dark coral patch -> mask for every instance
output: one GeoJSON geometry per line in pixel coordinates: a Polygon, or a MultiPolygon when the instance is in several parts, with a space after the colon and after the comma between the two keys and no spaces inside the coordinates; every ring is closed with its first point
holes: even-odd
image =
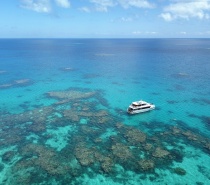
{"type": "Polygon", "coordinates": [[[173,169],[173,172],[177,174],[182,176],[186,175],[186,172],[183,168],[177,167],[173,169]]]}

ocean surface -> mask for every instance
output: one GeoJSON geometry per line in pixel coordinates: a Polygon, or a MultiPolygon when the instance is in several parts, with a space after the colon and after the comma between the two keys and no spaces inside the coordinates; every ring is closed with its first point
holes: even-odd
{"type": "Polygon", "coordinates": [[[210,185],[210,39],[0,39],[0,181],[0,185],[62,185],[66,184],[79,185],[179,185],[210,185]],[[156,109],[145,113],[134,115],[128,115],[126,110],[130,103],[141,99],[156,104],[156,109]]]}

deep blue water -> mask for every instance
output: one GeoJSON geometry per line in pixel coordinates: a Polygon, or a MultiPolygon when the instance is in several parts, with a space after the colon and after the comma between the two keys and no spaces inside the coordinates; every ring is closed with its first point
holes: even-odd
{"type": "Polygon", "coordinates": [[[210,179],[210,142],[209,138],[210,130],[210,74],[210,39],[0,39],[0,152],[2,156],[0,163],[0,184],[161,184],[207,184],[210,179]],[[156,104],[156,109],[150,112],[131,116],[126,113],[126,109],[131,102],[142,99],[156,104]],[[121,154],[121,150],[126,152],[121,154]]]}

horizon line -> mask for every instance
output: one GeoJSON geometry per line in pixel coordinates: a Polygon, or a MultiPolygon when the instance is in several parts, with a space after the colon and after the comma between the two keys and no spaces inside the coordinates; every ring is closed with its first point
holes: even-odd
{"type": "Polygon", "coordinates": [[[0,39],[210,39],[210,37],[136,37],[138,38],[132,37],[3,37],[1,38],[0,36],[0,39]]]}

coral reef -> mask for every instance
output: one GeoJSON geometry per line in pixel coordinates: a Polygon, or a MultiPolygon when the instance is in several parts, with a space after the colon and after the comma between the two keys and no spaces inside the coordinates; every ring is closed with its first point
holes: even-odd
{"type": "Polygon", "coordinates": [[[15,152],[13,151],[9,151],[5,152],[2,156],[2,161],[5,162],[11,162],[15,155],[15,152]]]}
{"type": "Polygon", "coordinates": [[[114,164],[111,158],[106,156],[105,156],[99,152],[96,148],[90,147],[92,148],[88,148],[84,145],[86,145],[86,143],[79,143],[76,147],[74,151],[75,155],[75,156],[81,165],[86,167],[95,164],[96,166],[96,163],[100,163],[101,168],[104,172],[108,173],[112,171],[113,164],[114,164]]]}
{"type": "Polygon", "coordinates": [[[18,80],[13,81],[17,84],[25,84],[30,82],[30,79],[21,79],[19,80],[18,80]]]}
{"type": "Polygon", "coordinates": [[[8,71],[0,70],[0,74],[3,74],[7,72],[8,71]]]}
{"type": "MultiPolygon", "coordinates": [[[[58,102],[49,106],[42,106],[17,114],[11,114],[3,110],[0,116],[0,147],[4,149],[9,146],[14,148],[14,150],[5,150],[2,156],[2,162],[5,165],[13,163],[11,169],[14,176],[8,177],[7,184],[13,184],[9,182],[14,180],[15,184],[31,184],[35,183],[40,184],[52,178],[59,184],[70,184],[74,179],[79,177],[83,174],[94,175],[90,173],[102,174],[113,176],[118,172],[116,166],[121,166],[122,171],[132,171],[144,175],[151,174],[156,175],[155,169],[158,168],[170,169],[173,174],[184,175],[187,173],[182,167],[174,168],[170,168],[174,161],[181,163],[183,159],[183,148],[178,144],[186,143],[198,148],[209,154],[210,152],[210,139],[182,126],[182,121],[175,126],[165,125],[161,122],[141,123],[140,126],[130,126],[123,123],[121,118],[117,117],[107,110],[108,105],[101,93],[85,89],[71,89],[66,91],[54,91],[46,93],[49,98],[57,99],[58,102]],[[56,150],[57,145],[66,144],[61,150],[56,150]],[[36,138],[32,144],[30,138],[36,138]],[[51,145],[45,145],[53,140],[51,145]],[[150,136],[144,129],[150,133],[150,136]]],[[[16,83],[24,83],[24,80],[16,83]]]]}
{"type": "Polygon", "coordinates": [[[0,172],[4,169],[4,165],[2,164],[0,164],[0,172]]]}
{"type": "Polygon", "coordinates": [[[145,142],[146,138],[146,134],[137,129],[132,129],[132,128],[128,130],[127,130],[124,136],[127,138],[128,142],[132,143],[133,144],[137,144],[145,142]]]}
{"type": "Polygon", "coordinates": [[[157,147],[152,155],[153,157],[160,158],[166,158],[170,153],[166,150],[162,149],[159,147],[157,147]]]}
{"type": "Polygon", "coordinates": [[[145,143],[143,146],[144,150],[147,151],[152,151],[154,146],[153,145],[149,143],[145,143]]]}
{"type": "Polygon", "coordinates": [[[83,145],[86,145],[81,143],[75,148],[75,156],[78,160],[82,166],[89,166],[89,165],[94,163],[95,159],[94,161],[95,158],[94,155],[94,151],[88,148],[87,148],[83,145]]]}
{"type": "Polygon", "coordinates": [[[61,99],[66,99],[70,100],[79,99],[88,98],[94,95],[96,93],[94,92],[84,92],[72,90],[68,90],[70,91],[52,91],[47,93],[48,96],[52,98],[61,99]]]}
{"type": "Polygon", "coordinates": [[[21,155],[27,158],[27,160],[22,160],[18,162],[17,163],[14,169],[15,170],[22,170],[25,168],[29,168],[32,166],[36,166],[47,172],[47,174],[52,175],[62,175],[66,174],[69,169],[69,167],[67,163],[63,163],[59,162],[62,161],[58,159],[61,157],[57,155],[56,152],[49,148],[45,147],[41,145],[31,144],[24,146],[21,152],[21,155]]]}
{"type": "Polygon", "coordinates": [[[113,145],[112,144],[111,148],[113,155],[122,161],[125,161],[131,158],[133,158],[132,154],[129,149],[129,147],[121,143],[117,143],[113,145]]]}
{"type": "Polygon", "coordinates": [[[0,89],[11,88],[11,87],[26,86],[31,85],[33,82],[29,79],[17,79],[19,80],[15,80],[12,82],[7,83],[0,85],[0,89]]]}
{"type": "Polygon", "coordinates": [[[177,174],[182,176],[185,175],[186,175],[186,171],[182,168],[178,167],[174,168],[173,167],[173,172],[177,174]]]}
{"type": "Polygon", "coordinates": [[[139,165],[142,171],[150,171],[154,170],[155,166],[155,165],[154,161],[150,160],[144,160],[146,159],[138,161],[138,165],[139,165]]]}
{"type": "Polygon", "coordinates": [[[6,83],[8,84],[4,84],[0,85],[0,89],[9,88],[13,86],[13,84],[12,84],[6,83]]]}
{"type": "Polygon", "coordinates": [[[62,71],[74,71],[76,69],[69,67],[65,67],[60,69],[62,71]]]}

